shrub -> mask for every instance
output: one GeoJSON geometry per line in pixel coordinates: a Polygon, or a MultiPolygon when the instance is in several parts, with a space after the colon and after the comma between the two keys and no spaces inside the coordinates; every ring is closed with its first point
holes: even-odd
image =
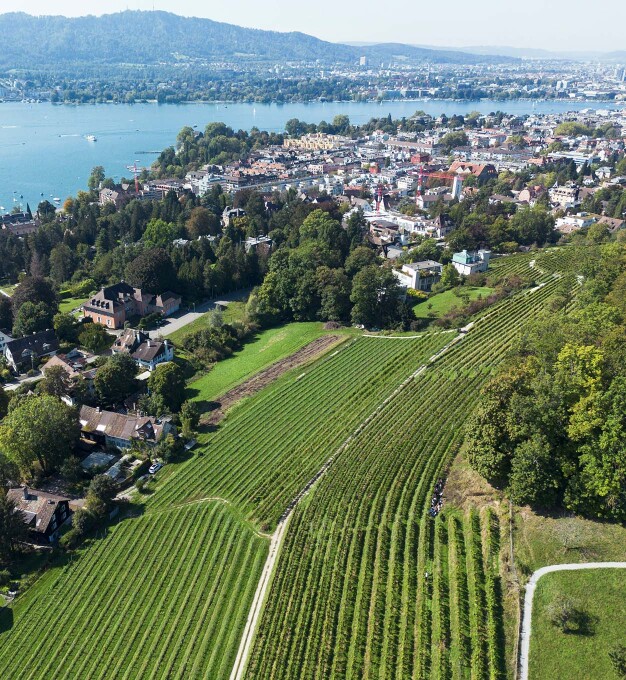
{"type": "Polygon", "coordinates": [[[8,585],[11,580],[11,574],[8,570],[4,569],[6,570],[0,570],[0,587],[2,587],[8,585]]]}
{"type": "Polygon", "coordinates": [[[74,549],[79,546],[82,541],[85,535],[75,529],[71,529],[60,538],[59,543],[60,547],[65,550],[70,550],[74,549]]]}

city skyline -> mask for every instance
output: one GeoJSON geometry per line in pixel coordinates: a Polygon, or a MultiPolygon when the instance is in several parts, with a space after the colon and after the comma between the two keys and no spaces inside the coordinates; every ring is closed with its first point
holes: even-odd
{"type": "MultiPolygon", "coordinates": [[[[460,0],[449,0],[444,13],[438,5],[420,5],[402,0],[388,0],[382,8],[380,3],[366,0],[356,9],[352,6],[320,0],[312,11],[286,0],[276,0],[261,4],[252,0],[238,0],[208,6],[198,0],[183,0],[173,3],[168,0],[110,0],[104,12],[101,5],[90,5],[74,0],[56,0],[53,13],[48,0],[32,0],[27,8],[29,14],[58,14],[68,16],[98,15],[126,10],[161,10],[264,30],[299,31],[331,42],[350,43],[393,42],[460,49],[467,47],[508,47],[573,52],[612,52],[626,49],[620,27],[626,19],[626,5],[618,0],[600,0],[590,12],[588,4],[578,0],[559,0],[549,3],[538,0],[529,0],[521,6],[491,0],[478,0],[470,5],[460,0]]],[[[0,12],[24,11],[23,0],[0,0],[0,12]]]]}

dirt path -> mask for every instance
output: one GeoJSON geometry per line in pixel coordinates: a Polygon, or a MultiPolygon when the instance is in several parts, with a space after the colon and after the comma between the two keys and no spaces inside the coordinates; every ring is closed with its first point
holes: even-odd
{"type": "Polygon", "coordinates": [[[553,565],[541,568],[533,573],[526,587],[524,602],[524,610],[521,631],[520,641],[519,680],[528,680],[529,666],[529,656],[531,632],[533,599],[537,584],[540,578],[546,574],[559,571],[569,571],[587,569],[602,569],[615,568],[626,569],[626,562],[598,562],[594,563],[588,562],[589,563],[569,564],[563,564],[553,565]]]}
{"type": "Polygon", "coordinates": [[[201,425],[215,425],[223,419],[227,410],[238,401],[255,394],[288,371],[311,361],[334,345],[343,340],[343,336],[333,335],[324,335],[311,342],[287,357],[276,362],[227,392],[219,398],[218,407],[205,415],[201,419],[201,425]]]}

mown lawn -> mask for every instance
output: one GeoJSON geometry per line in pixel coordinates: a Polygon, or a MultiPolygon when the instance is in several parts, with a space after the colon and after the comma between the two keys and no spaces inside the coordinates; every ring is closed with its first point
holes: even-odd
{"type": "Polygon", "coordinates": [[[13,295],[14,292],[18,284],[0,284],[0,290],[1,290],[9,296],[13,295]]]}
{"type": "Polygon", "coordinates": [[[543,576],[539,582],[535,594],[530,655],[529,680],[553,680],[560,678],[600,679],[617,677],[614,672],[608,655],[609,651],[619,644],[624,644],[624,632],[626,628],[626,570],[613,569],[573,572],[557,572],[543,576]],[[589,629],[583,633],[563,633],[549,621],[548,608],[558,595],[570,598],[589,617],[589,629]]]}
{"type": "Polygon", "coordinates": [[[228,358],[217,363],[208,373],[189,385],[190,397],[210,401],[271,364],[290,355],[324,333],[322,322],[306,322],[304,323],[293,323],[259,332],[255,338],[247,342],[243,348],[228,358]]]}
{"type": "MultiPolygon", "coordinates": [[[[455,307],[459,307],[463,306],[464,302],[463,298],[455,294],[455,290],[448,290],[433,296],[414,306],[414,311],[417,318],[438,318],[445,314],[455,307]]],[[[475,287],[465,286],[460,289],[464,297],[466,294],[471,302],[480,296],[485,297],[492,293],[494,289],[487,287],[475,287]]]]}
{"type": "Polygon", "coordinates": [[[90,298],[84,297],[78,298],[70,297],[61,300],[59,304],[59,311],[62,313],[70,313],[74,309],[78,307],[88,300],[90,298]]]}

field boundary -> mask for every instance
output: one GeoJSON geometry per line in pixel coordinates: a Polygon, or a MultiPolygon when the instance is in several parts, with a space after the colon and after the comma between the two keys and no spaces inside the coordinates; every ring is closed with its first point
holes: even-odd
{"type": "Polygon", "coordinates": [[[534,596],[537,584],[541,577],[548,573],[552,573],[562,571],[572,571],[590,569],[626,569],[626,562],[590,562],[586,563],[560,564],[543,567],[535,571],[532,575],[526,587],[524,602],[524,608],[519,646],[520,648],[519,669],[518,680],[528,680],[529,666],[529,659],[532,619],[532,611],[534,596]]]}

